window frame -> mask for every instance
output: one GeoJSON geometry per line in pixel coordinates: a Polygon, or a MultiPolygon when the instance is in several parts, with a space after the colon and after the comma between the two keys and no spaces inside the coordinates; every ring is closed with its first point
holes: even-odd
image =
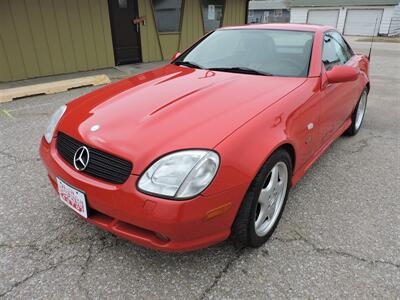
{"type": "Polygon", "coordinates": [[[203,0],[199,0],[200,8],[201,19],[203,27],[203,32],[207,34],[212,32],[224,26],[223,24],[224,20],[226,5],[227,0],[223,0],[222,15],[219,27],[211,30],[207,32],[205,26],[204,18],[205,18],[203,11],[203,0]]]}

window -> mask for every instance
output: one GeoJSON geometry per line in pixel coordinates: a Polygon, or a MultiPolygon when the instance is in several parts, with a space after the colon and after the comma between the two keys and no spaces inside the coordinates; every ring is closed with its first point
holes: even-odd
{"type": "Polygon", "coordinates": [[[202,8],[202,12],[204,27],[205,32],[208,32],[216,29],[220,27],[221,27],[223,18],[224,2],[224,0],[202,0],[201,2],[202,8]]]}
{"type": "Polygon", "coordinates": [[[323,49],[322,60],[324,64],[327,71],[331,69],[336,65],[343,65],[349,60],[352,55],[352,51],[348,48],[347,44],[341,44],[340,41],[346,42],[342,39],[338,33],[334,32],[329,32],[324,35],[324,44],[323,49]]]}
{"type": "Polygon", "coordinates": [[[269,19],[270,11],[266,10],[268,11],[264,11],[263,14],[262,23],[269,23],[269,19]]]}
{"type": "Polygon", "coordinates": [[[128,5],[127,0],[118,0],[118,7],[121,8],[128,8],[128,5]]]}
{"type": "Polygon", "coordinates": [[[179,32],[180,28],[181,8],[182,0],[153,0],[153,4],[156,24],[157,26],[158,32],[179,32]]]}
{"type": "Polygon", "coordinates": [[[275,12],[274,13],[275,17],[281,17],[283,14],[282,9],[277,9],[273,11],[275,12]]]}
{"type": "Polygon", "coordinates": [[[246,73],[245,69],[251,69],[272,76],[299,77],[306,77],[308,74],[314,34],[310,32],[283,30],[235,29],[226,29],[222,30],[217,30],[209,35],[192,48],[181,55],[174,63],[191,62],[205,69],[217,70],[222,68],[228,73],[230,68],[233,72],[246,73]]]}
{"type": "Polygon", "coordinates": [[[335,31],[331,31],[330,34],[342,47],[348,59],[350,59],[354,54],[354,53],[350,47],[347,43],[339,33],[335,31]]]}

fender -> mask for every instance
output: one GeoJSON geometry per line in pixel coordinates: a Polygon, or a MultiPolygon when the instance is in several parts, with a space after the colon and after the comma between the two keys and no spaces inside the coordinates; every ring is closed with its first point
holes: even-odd
{"type": "MultiPolygon", "coordinates": [[[[302,152],[309,152],[304,145],[304,140],[308,138],[306,134],[307,119],[303,117],[308,113],[304,109],[304,103],[308,102],[309,111],[315,111],[315,106],[319,101],[313,96],[315,92],[314,87],[319,87],[319,78],[309,78],[307,81],[273,105],[260,113],[226,139],[220,144],[216,146],[214,150],[224,154],[218,173],[214,181],[203,194],[208,195],[221,192],[239,185],[250,184],[260,168],[272,153],[280,147],[284,145],[289,145],[294,151],[293,155],[295,158],[293,171],[307,159],[302,152]],[[299,136],[297,126],[299,122],[303,123],[301,137],[296,140],[291,137],[299,136]],[[258,139],[254,137],[264,137],[258,139]]],[[[313,122],[318,123],[318,114],[313,113],[311,117],[314,118],[313,122]]]]}

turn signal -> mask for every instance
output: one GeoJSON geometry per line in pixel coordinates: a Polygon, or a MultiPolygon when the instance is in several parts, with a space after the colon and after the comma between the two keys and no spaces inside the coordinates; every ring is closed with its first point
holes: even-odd
{"type": "Polygon", "coordinates": [[[227,212],[231,207],[231,202],[230,202],[218,207],[211,210],[206,213],[205,220],[208,220],[223,214],[227,212]]]}

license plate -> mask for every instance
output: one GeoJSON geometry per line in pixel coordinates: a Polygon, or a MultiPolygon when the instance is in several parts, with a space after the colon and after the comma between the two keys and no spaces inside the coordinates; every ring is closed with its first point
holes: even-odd
{"type": "Polygon", "coordinates": [[[64,203],[80,215],[84,217],[85,218],[87,218],[87,208],[85,194],[82,192],[72,187],[60,179],[56,178],[57,180],[58,190],[61,201],[64,203]]]}

